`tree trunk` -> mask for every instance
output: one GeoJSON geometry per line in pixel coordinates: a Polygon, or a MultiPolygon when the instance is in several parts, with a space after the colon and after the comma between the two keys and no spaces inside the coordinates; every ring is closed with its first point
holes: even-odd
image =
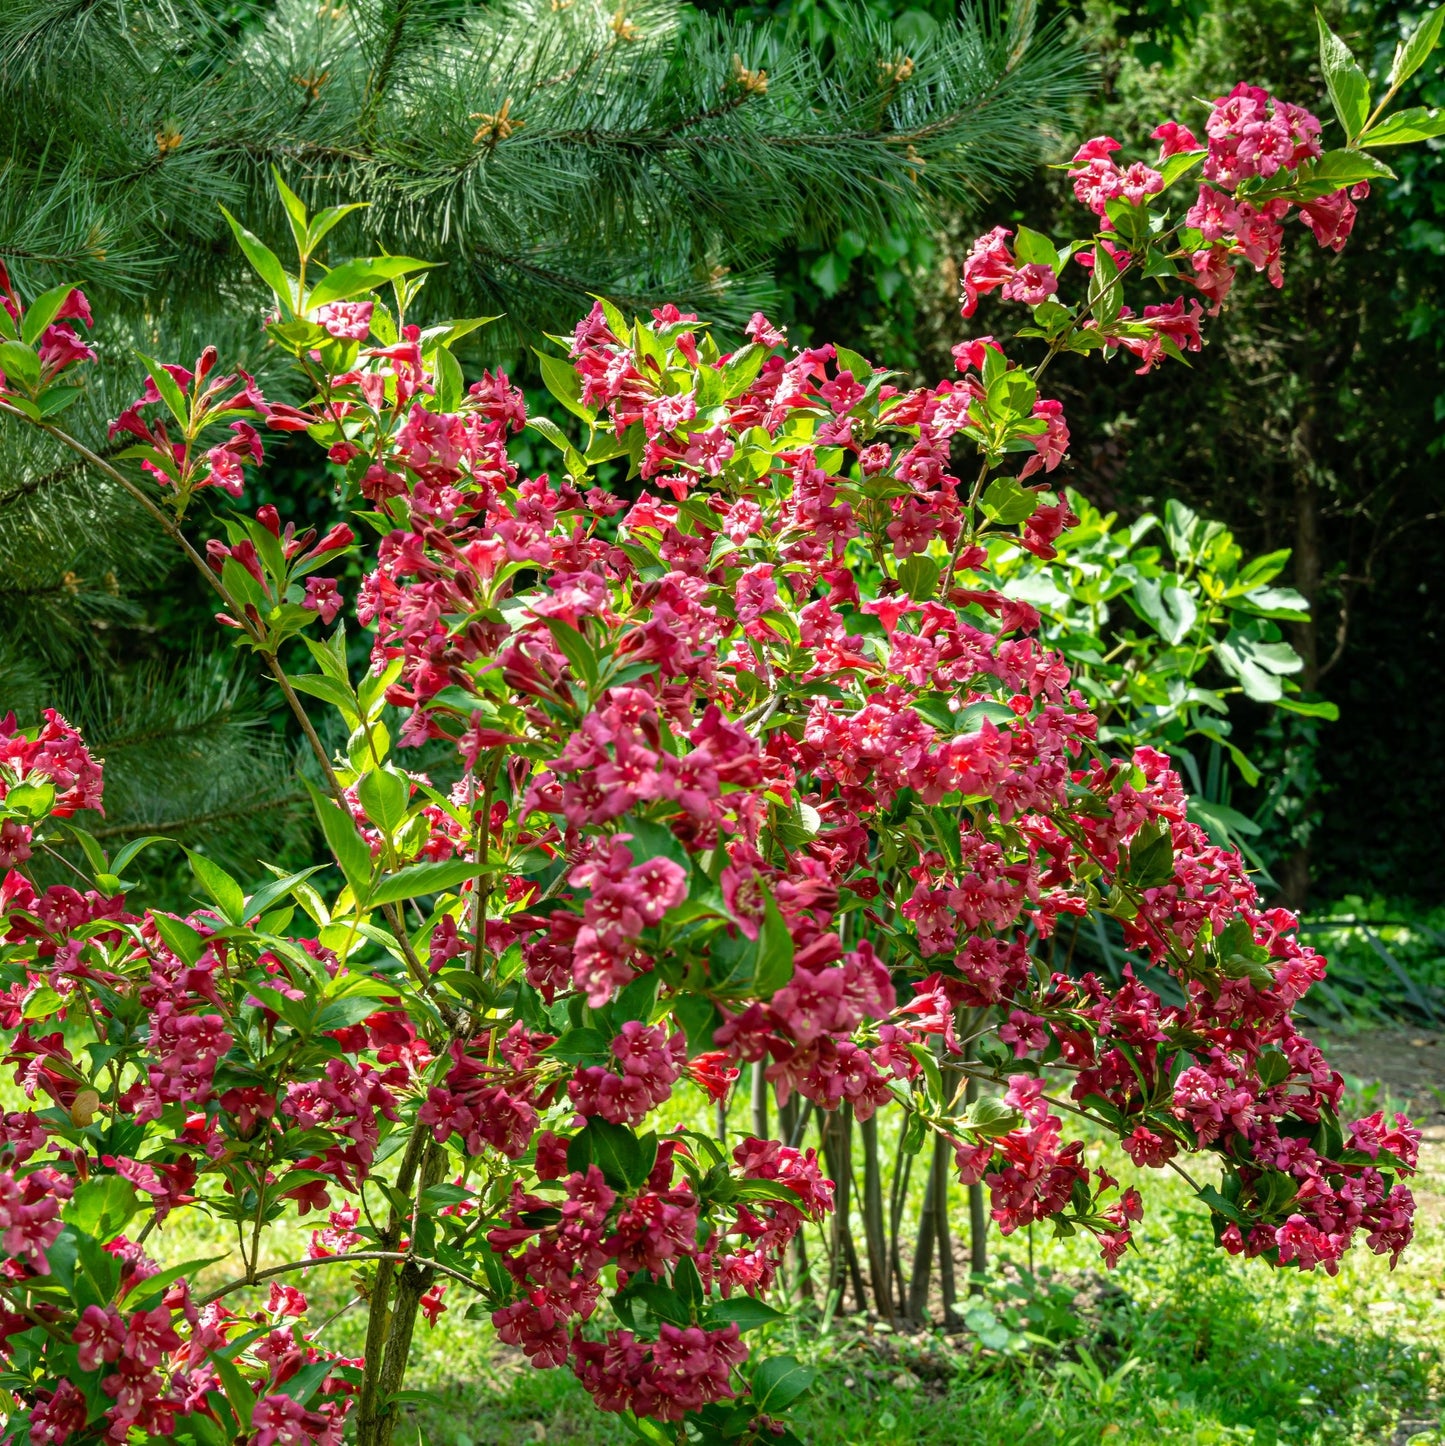
{"type": "Polygon", "coordinates": [[[908,1317],[911,1323],[921,1324],[926,1320],[928,1295],[931,1276],[933,1250],[937,1233],[936,1222],[938,1194],[937,1179],[941,1166],[937,1146],[943,1142],[938,1137],[926,1181],[923,1205],[919,1219],[908,1298],[908,1317]]]}
{"type": "Polygon", "coordinates": [[[841,1302],[850,1241],[853,1115],[851,1106],[844,1105],[830,1115],[823,1116],[822,1139],[825,1165],[835,1187],[834,1209],[831,1226],[827,1296],[837,1292],[841,1302]]]}
{"type": "Polygon", "coordinates": [[[933,1176],[933,1187],[935,1191],[935,1209],[934,1216],[938,1251],[943,1322],[951,1327],[955,1322],[956,1285],[948,1207],[949,1161],[949,1147],[943,1136],[935,1136],[935,1152],[933,1176]]]}
{"type": "MultiPolygon", "coordinates": [[[[792,1242],[790,1249],[790,1259],[794,1286],[800,1299],[810,1301],[814,1300],[814,1287],[808,1262],[805,1232],[800,1228],[792,1242]]],[[[797,1124],[798,1096],[791,1095],[786,1105],[780,1105],[778,1109],[779,1128],[780,1136],[785,1140],[791,1140],[797,1124]]]]}
{"type": "MultiPolygon", "coordinates": [[[[365,1369],[357,1409],[356,1446],[390,1446],[398,1414],[390,1399],[402,1387],[421,1299],[432,1283],[435,1272],[409,1260],[399,1263],[380,1261],[371,1298],[366,1344],[365,1369]],[[394,1305],[391,1299],[393,1283],[395,1287],[394,1305]]],[[[401,1194],[411,1197],[414,1187],[424,1190],[440,1181],[445,1171],[446,1151],[433,1141],[429,1132],[420,1128],[412,1137],[398,1170],[396,1185],[401,1194]]],[[[410,1221],[393,1207],[381,1248],[395,1251],[410,1221]]]]}
{"type": "Polygon", "coordinates": [[[895,1317],[892,1290],[879,1156],[877,1119],[875,1115],[860,1124],[864,1150],[863,1218],[870,1280],[876,1312],[880,1320],[891,1323],[895,1317]]]}
{"type": "MultiPolygon", "coordinates": [[[[981,1294],[988,1266],[987,1239],[987,1215],[985,1207],[984,1187],[981,1182],[967,1186],[970,1234],[970,1273],[969,1294],[981,1294]]],[[[970,1076],[966,1086],[965,1099],[969,1104],[977,1099],[979,1087],[977,1079],[970,1076]]]]}

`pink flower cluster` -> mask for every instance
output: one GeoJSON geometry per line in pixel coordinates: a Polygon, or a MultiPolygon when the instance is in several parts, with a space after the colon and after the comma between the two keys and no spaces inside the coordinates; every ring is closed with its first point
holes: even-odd
{"type": "Polygon", "coordinates": [[[599,1116],[615,1124],[640,1125],[648,1113],[671,1096],[675,1082],[682,1075],[686,1061],[686,1039],[680,1030],[669,1037],[665,1028],[628,1020],[612,1043],[612,1052],[621,1070],[621,1075],[597,1066],[581,1067],[568,1084],[568,1094],[581,1117],[599,1116]]]}

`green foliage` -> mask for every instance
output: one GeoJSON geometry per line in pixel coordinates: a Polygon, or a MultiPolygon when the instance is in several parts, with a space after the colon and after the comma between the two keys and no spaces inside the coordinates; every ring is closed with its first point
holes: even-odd
{"type": "Polygon", "coordinates": [[[1034,40],[1030,6],[1005,21],[982,9],[895,31],[875,9],[842,10],[823,50],[798,28],[755,26],[695,13],[671,0],[633,0],[616,8],[537,1],[325,4],[290,0],[224,22],[215,5],[176,7],[18,0],[0,17],[1,95],[15,216],[0,207],[0,256],[27,285],[63,266],[73,277],[144,292],[161,273],[206,287],[225,271],[221,206],[263,222],[245,249],[276,242],[291,222],[268,182],[274,164],[309,203],[343,192],[367,198],[366,208],[330,217],[353,251],[440,251],[448,263],[438,282],[453,313],[504,311],[528,335],[573,316],[590,292],[614,295],[633,307],[668,299],[735,316],[748,314],[770,255],[791,237],[826,246],[845,233],[873,239],[916,232],[927,218],[1023,173],[1083,81],[1079,57],[1053,34],[1034,40]]]}

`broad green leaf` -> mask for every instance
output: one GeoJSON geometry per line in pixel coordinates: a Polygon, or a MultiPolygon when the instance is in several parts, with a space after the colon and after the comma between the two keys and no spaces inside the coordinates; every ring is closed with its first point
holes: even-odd
{"type": "Polygon", "coordinates": [[[154,843],[171,841],[164,836],[148,835],[131,841],[119,850],[111,864],[110,872],[119,876],[131,861],[145,849],[154,843]]]}
{"type": "Polygon", "coordinates": [[[308,780],[303,780],[310,794],[327,843],[358,900],[366,901],[372,871],[372,857],[369,847],[359,834],[354,820],[331,799],[323,794],[308,780]]]}
{"type": "Polygon", "coordinates": [[[1133,606],[1155,629],[1163,640],[1171,646],[1178,644],[1188,635],[1197,618],[1197,604],[1192,592],[1173,578],[1160,579],[1141,578],[1126,596],[1133,606]]]}
{"type": "Polygon", "coordinates": [[[204,950],[205,944],[203,936],[189,924],[164,913],[152,911],[150,916],[159,934],[168,947],[189,966],[194,966],[204,950]]]}
{"type": "Polygon", "coordinates": [[[436,390],[436,409],[444,413],[455,413],[460,406],[465,393],[465,380],[459,364],[448,348],[443,347],[438,349],[435,356],[436,390]]]}
{"type": "Polygon", "coordinates": [[[527,417],[526,426],[545,438],[562,452],[569,475],[575,478],[585,477],[587,470],[587,461],[552,419],[537,415],[527,417]]]}
{"type": "Polygon", "coordinates": [[[1343,40],[1328,27],[1321,13],[1317,10],[1316,15],[1319,37],[1319,51],[1321,64],[1330,98],[1348,141],[1353,141],[1364,127],[1369,114],[1370,92],[1368,80],[1343,40]]]}
{"type": "Polygon", "coordinates": [[[446,890],[487,871],[488,864],[466,859],[454,859],[445,861],[416,864],[380,879],[368,902],[376,906],[440,892],[446,890]]]}
{"type": "Polygon", "coordinates": [[[586,684],[590,692],[595,690],[599,677],[597,656],[591,644],[583,633],[560,618],[546,616],[543,620],[558,647],[586,684]]]}
{"type": "Polygon", "coordinates": [[[759,998],[766,1000],[786,985],[793,976],[795,951],[792,937],[770,893],[764,896],[764,919],[759,932],[757,962],[754,978],[754,990],[759,998]]]}
{"type": "Polygon", "coordinates": [[[22,317],[20,340],[28,347],[33,346],[40,338],[74,288],[71,283],[63,283],[44,292],[32,301],[22,317]]]}
{"type": "Polygon", "coordinates": [[[185,851],[195,877],[229,923],[239,925],[244,922],[244,895],[240,886],[219,864],[199,853],[186,849],[185,851]]]}
{"type": "Polygon", "coordinates": [[[910,598],[921,601],[932,597],[936,589],[941,571],[941,565],[926,554],[913,554],[898,564],[898,580],[910,598]]]}
{"type": "Polygon", "coordinates": [[[319,212],[311,219],[306,238],[306,249],[309,255],[329,231],[348,215],[357,210],[366,208],[370,203],[363,202],[346,204],[326,208],[319,212]]]}
{"type": "Polygon", "coordinates": [[[743,1333],[785,1318],[783,1313],[755,1298],[743,1295],[714,1303],[707,1312],[703,1324],[712,1329],[735,1323],[743,1333]]]}
{"type": "Polygon", "coordinates": [[[401,256],[386,256],[377,258],[358,258],[332,268],[310,293],[306,300],[307,313],[324,305],[376,289],[388,282],[416,271],[429,269],[438,264],[401,256]]]}
{"type": "MultiPolygon", "coordinates": [[[[357,701],[348,685],[331,676],[320,674],[291,675],[289,680],[295,689],[332,703],[341,713],[350,728],[354,728],[360,723],[360,714],[357,701]]],[[[324,652],[324,645],[316,644],[324,652]]]]}
{"type": "Polygon", "coordinates": [[[1299,671],[1303,666],[1303,660],[1288,643],[1269,639],[1259,631],[1265,624],[1251,623],[1247,629],[1233,628],[1217,646],[1216,655],[1224,668],[1241,683],[1246,696],[1261,702],[1277,702],[1283,695],[1282,677],[1299,671]]]}
{"type": "MultiPolygon", "coordinates": [[[[40,363],[35,351],[17,340],[0,341],[0,369],[10,378],[18,379],[32,390],[38,387],[40,380],[40,363]]],[[[19,399],[6,398],[12,402],[19,399]]]]}
{"type": "Polygon", "coordinates": [[[1000,476],[993,481],[984,492],[980,501],[981,509],[990,520],[1002,526],[1012,526],[1023,522],[1033,515],[1039,504],[1038,495],[1022,486],[1016,479],[1010,476],[1000,476]]]}
{"type": "Polygon", "coordinates": [[[1178,152],[1166,159],[1159,168],[1166,189],[1199,165],[1207,154],[1207,150],[1201,150],[1178,152]]]}
{"type": "Polygon", "coordinates": [[[752,1395],[760,1414],[779,1414],[811,1388],[816,1379],[817,1372],[787,1355],[768,1358],[758,1365],[752,1374],[752,1395]]]}
{"type": "Polygon", "coordinates": [[[1306,700],[1286,695],[1277,700],[1277,706],[1284,710],[1301,716],[1318,718],[1330,722],[1338,721],[1341,712],[1336,704],[1327,700],[1306,700]]]}
{"type": "Polygon", "coordinates": [[[388,835],[392,834],[406,818],[410,795],[409,781],[392,769],[378,768],[362,776],[357,786],[358,797],[369,820],[388,835]]]}
{"type": "Polygon", "coordinates": [[[1387,80],[1388,85],[1392,90],[1416,72],[1439,43],[1442,27],[1445,22],[1445,7],[1436,7],[1427,14],[1406,39],[1398,44],[1387,80]]]}
{"type": "Polygon", "coordinates": [[[656,1138],[652,1136],[650,1153],[632,1130],[594,1116],[569,1143],[567,1154],[568,1168],[574,1171],[585,1171],[588,1165],[595,1164],[614,1189],[635,1190],[646,1181],[656,1154],[656,1138]]]}
{"type": "Polygon", "coordinates": [[[535,349],[544,384],[555,399],[561,403],[567,410],[590,424],[595,420],[595,412],[583,404],[581,399],[582,393],[581,380],[570,362],[535,349]]]}
{"type": "Polygon", "coordinates": [[[309,254],[307,242],[308,220],[305,205],[301,200],[283,181],[277,168],[273,166],[271,170],[274,184],[281,199],[288,218],[299,256],[305,256],[309,254]]]}
{"type": "Polygon", "coordinates": [[[299,872],[275,879],[257,889],[245,902],[244,913],[246,919],[253,919],[265,914],[276,902],[287,896],[300,884],[314,874],[321,871],[326,865],[316,865],[299,872]]]}
{"type": "Polygon", "coordinates": [[[243,252],[256,272],[276,296],[288,318],[296,315],[295,298],[291,283],[278,257],[251,232],[241,225],[223,205],[221,210],[243,252]]]}
{"type": "Polygon", "coordinates": [[[1394,178],[1394,172],[1380,160],[1360,150],[1337,150],[1327,152],[1316,160],[1300,166],[1296,182],[1267,187],[1262,194],[1266,196],[1275,192],[1306,200],[1314,200],[1365,181],[1394,178]]]}
{"type": "Polygon", "coordinates": [[[600,1061],[608,1055],[610,1048],[609,1040],[598,1029],[586,1026],[567,1029],[544,1053],[549,1057],[560,1059],[570,1063],[578,1063],[586,1061],[600,1061]]]}
{"type": "Polygon", "coordinates": [[[1058,250],[1048,237],[1023,225],[1019,225],[1016,230],[1013,249],[1017,260],[1022,264],[1036,264],[1045,265],[1057,271],[1060,267],[1061,261],[1058,250]]]}
{"type": "Polygon", "coordinates": [[[189,406],[179,385],[161,363],[138,351],[134,354],[142,361],[156,387],[161,399],[176,421],[183,429],[189,421],[189,406]]]}
{"type": "Polygon", "coordinates": [[[77,1186],[72,1197],[61,1209],[62,1218],[69,1224],[104,1244],[121,1234],[127,1224],[142,1207],[131,1183],[118,1175],[103,1175],[89,1179],[77,1186]]]}
{"type": "MultiPolygon", "coordinates": [[[[1445,112],[1434,108],[1412,107],[1390,115],[1361,136],[1359,143],[1367,148],[1412,143],[1445,135],[1445,112]]],[[[1444,8],[1435,14],[1445,14],[1444,8]]]]}

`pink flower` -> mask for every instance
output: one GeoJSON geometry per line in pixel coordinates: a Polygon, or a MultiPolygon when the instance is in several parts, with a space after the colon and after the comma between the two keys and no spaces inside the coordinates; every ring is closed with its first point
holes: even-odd
{"type": "Polygon", "coordinates": [[[338,339],[365,340],[369,333],[375,303],[368,301],[349,301],[334,302],[324,305],[316,312],[315,319],[330,335],[338,339]]]}
{"type": "Polygon", "coordinates": [[[1151,138],[1161,141],[1160,155],[1162,160],[1176,154],[1197,150],[1199,143],[1193,133],[1186,127],[1178,123],[1170,121],[1160,124],[1151,134],[1151,138]]]}
{"type": "Polygon", "coordinates": [[[313,576],[305,579],[305,597],[301,605],[308,610],[318,613],[323,623],[329,625],[338,613],[344,602],[335,579],[313,576]]]}
{"type": "Polygon", "coordinates": [[[1003,295],[1005,299],[1021,302],[1032,307],[1038,305],[1058,291],[1058,278],[1051,267],[1038,263],[1030,263],[1018,268],[1004,286],[1003,295]]]}
{"type": "Polygon", "coordinates": [[[999,226],[977,239],[963,263],[962,280],[965,295],[961,315],[966,318],[973,316],[980,296],[1005,284],[1014,275],[1015,260],[1006,243],[1011,232],[999,226]]]}

